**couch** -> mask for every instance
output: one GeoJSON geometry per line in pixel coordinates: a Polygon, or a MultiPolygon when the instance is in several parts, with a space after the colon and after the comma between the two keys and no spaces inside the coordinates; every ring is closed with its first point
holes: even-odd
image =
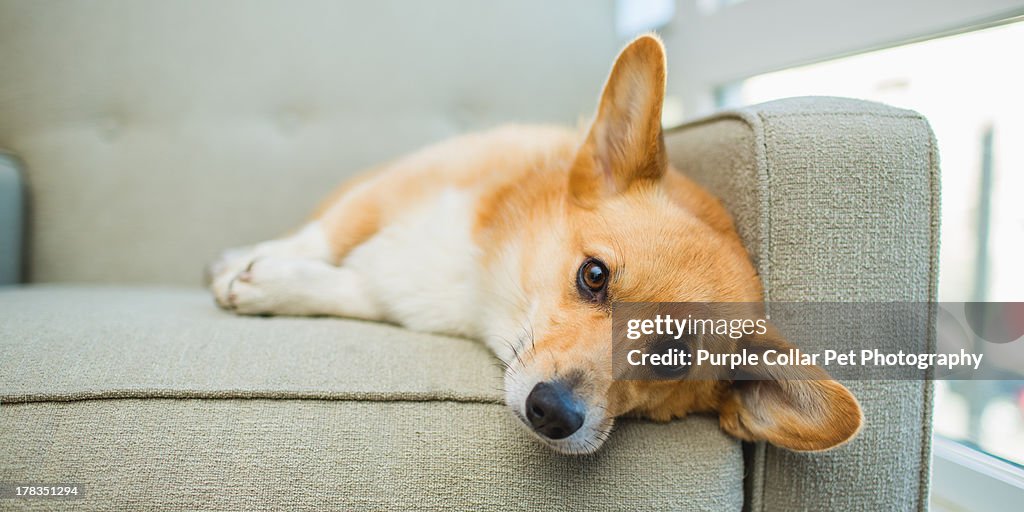
{"type": "MultiPolygon", "coordinates": [[[[569,2],[547,7],[539,18],[524,4],[273,2],[1,2],[0,9],[0,147],[6,154],[0,166],[0,261],[17,262],[0,292],[0,483],[75,483],[84,490],[77,499],[0,499],[0,509],[179,510],[435,510],[925,510],[929,484],[931,385],[920,381],[846,382],[865,408],[865,426],[855,441],[830,452],[809,454],[738,442],[721,432],[714,417],[696,416],[667,424],[625,419],[601,451],[584,457],[559,456],[536,443],[502,405],[501,372],[484,346],[474,341],[409,332],[394,326],[339,319],[237,317],[217,309],[200,284],[201,266],[223,248],[271,237],[297,224],[329,187],[360,168],[452,134],[511,119],[565,122],[590,109],[618,43],[610,34],[612,3],[569,2]],[[539,85],[522,74],[549,77],[539,85]],[[380,73],[380,58],[395,63],[380,73]]],[[[717,114],[665,131],[672,162],[718,195],[728,207],[764,281],[767,299],[778,301],[926,301],[935,299],[938,228],[938,163],[928,122],[914,112],[844,98],[794,98],[717,114]]]]}

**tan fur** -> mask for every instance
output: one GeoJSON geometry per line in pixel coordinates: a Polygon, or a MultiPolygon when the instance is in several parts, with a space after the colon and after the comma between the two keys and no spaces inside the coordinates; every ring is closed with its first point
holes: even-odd
{"type": "Polygon", "coordinates": [[[513,126],[456,138],[387,164],[341,188],[315,213],[326,232],[335,264],[400,215],[436,196],[442,188],[455,188],[472,196],[475,206],[472,237],[481,252],[481,263],[491,276],[513,276],[522,295],[535,301],[528,320],[535,335],[513,366],[526,365],[547,379],[572,375],[578,392],[605,409],[609,418],[627,414],[665,421],[695,412],[720,412],[722,429],[744,440],[766,440],[796,450],[818,450],[844,443],[858,431],[861,421],[859,405],[849,392],[818,369],[807,370],[819,380],[738,382],[703,380],[671,382],[612,380],[608,346],[611,329],[610,307],[581,301],[575,286],[576,269],[587,256],[601,259],[610,269],[609,300],[631,302],[758,302],[763,297],[760,281],[726,211],[714,197],[668,164],[660,124],[665,81],[665,56],[659,39],[644,35],[629,45],[618,58],[604,89],[595,119],[586,132],[550,127],[513,126]],[[787,393],[797,393],[802,399],[786,401],[787,393]],[[502,267],[514,260],[516,268],[502,267]]]}

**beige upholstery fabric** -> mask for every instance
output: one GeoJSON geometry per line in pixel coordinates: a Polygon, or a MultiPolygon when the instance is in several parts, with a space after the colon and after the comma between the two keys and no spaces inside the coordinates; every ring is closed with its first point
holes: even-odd
{"type": "Polygon", "coordinates": [[[476,2],[461,0],[404,1],[262,0],[113,0],[82,2],[0,0],[0,150],[8,150],[25,160],[31,209],[29,281],[199,284],[201,266],[225,248],[272,238],[298,226],[332,187],[362,169],[455,134],[507,122],[574,122],[590,113],[620,42],[614,37],[613,2],[563,1],[476,2]]]}
{"type": "Polygon", "coordinates": [[[4,405],[0,421],[4,462],[0,479],[15,475],[35,481],[77,481],[84,484],[86,497],[57,506],[51,501],[18,502],[18,510],[423,510],[740,510],[742,463],[738,445],[724,438],[711,418],[693,418],[682,425],[624,424],[608,449],[591,457],[575,458],[553,455],[538,445],[499,406],[438,401],[416,402],[261,400],[131,400],[41,403],[4,405]]]}
{"type": "Polygon", "coordinates": [[[185,396],[366,399],[416,400],[426,397],[485,403],[501,403],[501,376],[487,348],[476,342],[417,333],[384,324],[326,319],[240,317],[216,308],[207,292],[198,289],[142,287],[35,286],[27,289],[0,291],[0,309],[14,320],[0,324],[0,340],[4,340],[0,367],[5,401],[62,400],[132,396],[185,396]]]}
{"type": "MultiPolygon", "coordinates": [[[[674,163],[710,188],[734,214],[747,247],[751,249],[766,288],[768,301],[928,301],[936,298],[939,186],[937,155],[928,123],[918,114],[881,105],[836,98],[800,98],[764,104],[710,118],[671,132],[666,139],[674,163]]],[[[922,382],[846,382],[864,407],[865,425],[860,435],[845,447],[823,454],[799,454],[761,445],[754,448],[748,480],[748,501],[753,511],[798,510],[923,510],[927,508],[931,425],[931,384],[922,382]]],[[[907,339],[904,348],[926,349],[933,339],[907,339]]]]}
{"type": "MultiPolygon", "coordinates": [[[[738,510],[742,504],[743,459],[739,443],[722,434],[714,418],[698,417],[665,425],[623,420],[614,437],[594,456],[566,458],[541,447],[500,402],[500,372],[486,349],[470,341],[409,333],[390,326],[333,319],[240,318],[216,309],[203,291],[165,288],[105,288],[40,286],[0,291],[0,411],[0,482],[73,482],[85,486],[85,498],[59,503],[94,510],[236,510],[253,508],[281,510],[570,510],[738,510]]],[[[51,510],[56,501],[0,501],[0,508],[51,510]]]]}

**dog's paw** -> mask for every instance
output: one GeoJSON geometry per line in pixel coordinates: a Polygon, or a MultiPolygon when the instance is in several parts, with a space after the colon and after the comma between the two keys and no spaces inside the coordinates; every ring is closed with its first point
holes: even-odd
{"type": "Polygon", "coordinates": [[[246,315],[306,315],[303,288],[308,280],[308,268],[312,263],[307,260],[287,258],[260,257],[255,259],[233,276],[226,286],[225,293],[225,307],[239,314],[246,315]]]}
{"type": "Polygon", "coordinates": [[[238,268],[246,266],[250,263],[252,259],[251,255],[255,252],[253,247],[243,247],[225,250],[213,261],[206,265],[203,274],[203,281],[205,286],[212,286],[218,278],[229,272],[234,268],[236,273],[238,268]]]}
{"type": "Polygon", "coordinates": [[[259,256],[258,252],[251,248],[241,248],[226,251],[215,261],[207,266],[205,270],[206,280],[217,304],[221,307],[230,310],[234,309],[231,294],[233,285],[240,274],[248,269],[259,256]]]}

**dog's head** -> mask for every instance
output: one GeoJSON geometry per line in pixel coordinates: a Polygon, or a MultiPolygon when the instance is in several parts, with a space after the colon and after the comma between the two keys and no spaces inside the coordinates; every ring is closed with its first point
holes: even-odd
{"type": "MultiPolygon", "coordinates": [[[[823,450],[842,444],[856,434],[862,421],[859,405],[850,392],[817,367],[795,367],[787,375],[757,375],[763,368],[749,368],[755,380],[736,381],[727,379],[614,380],[611,360],[612,302],[760,302],[760,282],[728,216],[715,199],[669,167],[661,130],[661,114],[666,72],[663,45],[654,36],[642,36],[627,46],[617,58],[602,94],[597,114],[572,164],[563,200],[557,202],[559,211],[544,220],[544,234],[521,263],[529,289],[542,291],[530,311],[531,336],[511,360],[505,378],[508,405],[537,436],[554,449],[566,453],[591,453],[604,442],[617,416],[634,415],[664,421],[693,412],[718,411],[722,429],[743,440],[764,440],[793,450],[823,450]]],[[[771,333],[738,341],[753,350],[790,346],[771,333]]]]}

